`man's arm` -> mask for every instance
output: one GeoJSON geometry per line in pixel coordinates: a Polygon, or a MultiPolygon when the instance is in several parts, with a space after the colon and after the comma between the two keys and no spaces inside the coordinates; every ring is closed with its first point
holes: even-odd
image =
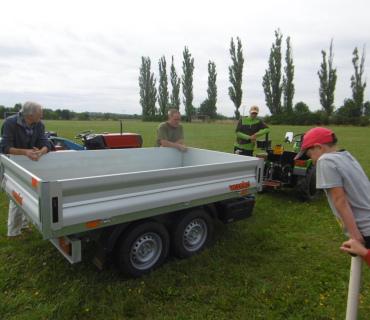
{"type": "Polygon", "coordinates": [[[330,189],[330,194],[332,198],[334,205],[342,219],[349,233],[351,238],[359,241],[363,243],[364,241],[363,237],[358,228],[354,217],[352,209],[349,204],[348,199],[344,191],[344,187],[334,187],[330,189]]]}
{"type": "Polygon", "coordinates": [[[257,132],[256,135],[259,136],[269,133],[271,131],[270,128],[267,128],[263,129],[257,132]]]}
{"type": "Polygon", "coordinates": [[[235,133],[237,137],[247,140],[249,140],[249,139],[253,142],[260,136],[264,134],[269,133],[271,130],[268,128],[266,128],[249,136],[241,132],[237,132],[235,133]]]}
{"type": "Polygon", "coordinates": [[[341,248],[340,249],[346,252],[351,254],[360,255],[362,258],[368,265],[370,268],[370,250],[366,248],[365,247],[362,243],[356,240],[352,239],[348,241],[343,243],[341,248]]]}
{"type": "Polygon", "coordinates": [[[235,132],[235,135],[240,138],[246,140],[250,140],[250,136],[241,132],[242,126],[242,118],[240,118],[237,125],[235,132]]]}
{"type": "Polygon", "coordinates": [[[9,153],[9,149],[14,146],[15,142],[14,141],[14,134],[15,136],[14,129],[14,124],[11,122],[15,122],[17,121],[10,118],[9,118],[4,121],[1,131],[2,140],[1,141],[1,151],[4,155],[9,153]]]}
{"type": "Polygon", "coordinates": [[[362,257],[368,254],[369,250],[360,242],[356,240],[352,239],[350,239],[342,244],[342,246],[340,249],[346,252],[362,256],[362,257]]]}
{"type": "Polygon", "coordinates": [[[251,142],[254,143],[258,137],[268,133],[271,131],[269,128],[266,128],[262,130],[257,132],[254,134],[250,136],[251,142]]]}
{"type": "Polygon", "coordinates": [[[45,127],[44,123],[40,121],[37,125],[38,134],[37,135],[37,140],[35,146],[42,151],[43,147],[46,147],[47,151],[46,153],[50,151],[51,150],[51,146],[49,140],[46,136],[45,131],[45,127]]]}
{"type": "Polygon", "coordinates": [[[162,147],[166,147],[177,148],[181,151],[186,153],[187,149],[183,144],[183,141],[185,140],[178,140],[178,141],[174,143],[167,140],[160,140],[161,144],[162,147]],[[182,143],[178,142],[181,141],[182,141],[182,143]]]}
{"type": "Polygon", "coordinates": [[[37,161],[42,157],[40,156],[42,156],[49,152],[49,150],[47,146],[44,146],[40,149],[39,149],[35,147],[33,149],[35,156],[36,154],[37,159],[34,160],[37,161]]]}
{"type": "Polygon", "coordinates": [[[175,142],[182,145],[184,145],[184,139],[179,139],[179,140],[175,142]]]}
{"type": "Polygon", "coordinates": [[[21,149],[15,148],[13,147],[9,148],[8,152],[9,154],[22,155],[27,156],[30,160],[34,161],[38,161],[41,157],[43,155],[47,153],[48,152],[48,148],[45,146],[44,146],[40,149],[39,149],[35,147],[32,149],[21,149]]]}
{"type": "Polygon", "coordinates": [[[8,150],[9,155],[10,154],[21,155],[27,156],[28,153],[32,153],[33,155],[33,150],[31,149],[20,149],[12,147],[11,146],[8,150]]]}
{"type": "Polygon", "coordinates": [[[246,140],[250,140],[251,138],[252,137],[248,135],[241,132],[235,132],[235,135],[240,138],[246,140]]]}

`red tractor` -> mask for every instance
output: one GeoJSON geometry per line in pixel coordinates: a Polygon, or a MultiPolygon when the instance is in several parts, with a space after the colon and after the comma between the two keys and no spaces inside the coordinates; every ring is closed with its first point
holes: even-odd
{"type": "Polygon", "coordinates": [[[132,133],[122,133],[122,120],[121,122],[121,133],[110,133],[106,132],[102,134],[93,134],[91,130],[85,131],[75,136],[75,139],[83,139],[83,146],[76,143],[63,138],[58,137],[57,132],[46,132],[47,136],[57,151],[58,150],[88,150],[111,149],[134,148],[141,148],[142,146],[143,140],[140,134],[132,133]]]}
{"type": "Polygon", "coordinates": [[[141,135],[134,133],[113,133],[111,134],[106,132],[102,134],[93,134],[91,129],[80,134],[75,136],[76,139],[83,139],[83,143],[86,150],[111,149],[134,148],[141,148],[143,141],[141,135]]]}

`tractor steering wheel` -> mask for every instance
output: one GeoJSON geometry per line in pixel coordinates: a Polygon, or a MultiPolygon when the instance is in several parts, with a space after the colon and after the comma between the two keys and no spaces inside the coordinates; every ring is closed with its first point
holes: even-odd
{"type": "Polygon", "coordinates": [[[92,133],[92,130],[89,130],[85,131],[75,136],[75,139],[79,139],[83,138],[92,133]]]}
{"type": "Polygon", "coordinates": [[[302,133],[294,135],[292,142],[301,142],[303,138],[303,137],[305,134],[306,133],[302,133]],[[295,140],[294,138],[298,137],[299,136],[300,136],[300,140],[295,140]]]}

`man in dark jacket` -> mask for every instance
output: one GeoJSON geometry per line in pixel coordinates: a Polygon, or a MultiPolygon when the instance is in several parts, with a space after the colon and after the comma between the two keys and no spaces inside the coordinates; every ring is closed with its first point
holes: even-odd
{"type": "MultiPolygon", "coordinates": [[[[21,111],[16,115],[7,118],[4,122],[1,131],[2,138],[1,143],[1,153],[6,154],[26,155],[31,161],[37,161],[50,150],[51,146],[45,134],[45,127],[41,120],[43,114],[41,105],[35,102],[26,102],[23,106],[21,111]]],[[[11,200],[9,205],[8,228],[8,237],[11,239],[16,239],[21,235],[21,231],[28,232],[34,232],[28,225],[28,220],[24,217],[22,213],[15,203],[11,200]]]]}
{"type": "Polygon", "coordinates": [[[253,152],[255,144],[256,139],[260,136],[270,132],[270,130],[266,124],[261,120],[256,118],[259,112],[259,108],[256,106],[252,106],[250,110],[250,115],[247,117],[240,118],[237,125],[235,133],[237,139],[234,145],[234,153],[247,156],[253,156],[253,152]]]}

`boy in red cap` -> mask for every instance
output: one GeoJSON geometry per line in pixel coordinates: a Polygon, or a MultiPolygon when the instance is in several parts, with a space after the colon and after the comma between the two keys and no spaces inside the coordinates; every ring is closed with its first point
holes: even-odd
{"type": "Polygon", "coordinates": [[[307,157],[312,159],[313,164],[317,166],[317,188],[325,190],[330,205],[344,233],[352,239],[356,240],[362,243],[366,243],[366,247],[370,249],[370,183],[368,178],[358,161],[346,150],[338,148],[336,135],[331,130],[321,127],[317,127],[309,130],[303,139],[301,150],[295,159],[303,159],[307,157]]]}

